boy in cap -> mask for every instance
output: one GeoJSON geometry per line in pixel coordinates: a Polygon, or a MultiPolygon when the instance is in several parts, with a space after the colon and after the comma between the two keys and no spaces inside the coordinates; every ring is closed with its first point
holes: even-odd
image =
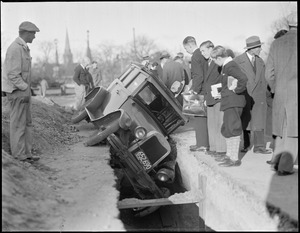
{"type": "Polygon", "coordinates": [[[10,141],[11,153],[13,157],[21,161],[33,162],[39,159],[41,157],[32,155],[32,129],[31,106],[31,60],[30,51],[26,43],[31,43],[35,37],[35,33],[40,31],[36,25],[30,22],[26,21],[20,24],[19,29],[19,37],[9,46],[7,50],[2,72],[2,91],[6,93],[7,98],[10,105],[10,141]]]}
{"type": "Polygon", "coordinates": [[[221,93],[217,95],[213,94],[213,98],[221,98],[220,111],[224,112],[222,125],[221,130],[221,134],[225,137],[226,143],[226,156],[216,159],[216,161],[223,162],[219,166],[229,167],[241,165],[241,161],[239,158],[239,151],[240,137],[243,132],[242,128],[241,115],[244,107],[246,103],[245,98],[243,94],[246,90],[247,77],[241,70],[238,65],[232,59],[227,53],[225,48],[221,46],[215,46],[212,51],[210,55],[212,59],[217,65],[222,67],[220,79],[222,86],[221,93]],[[236,81],[234,85],[229,84],[229,80],[230,76],[234,78],[236,81]]]}

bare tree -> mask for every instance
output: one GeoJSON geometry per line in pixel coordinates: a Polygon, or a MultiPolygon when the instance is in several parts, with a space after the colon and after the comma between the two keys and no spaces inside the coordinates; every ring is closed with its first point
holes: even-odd
{"type": "Polygon", "coordinates": [[[143,56],[149,55],[155,53],[157,49],[157,47],[154,42],[154,40],[142,35],[143,36],[137,36],[135,40],[135,48],[134,47],[134,42],[131,42],[130,45],[131,49],[130,50],[131,54],[136,55],[136,56],[137,58],[137,59],[141,60],[143,56]],[[135,49],[136,47],[136,54],[135,53],[135,49]]]}
{"type": "Polygon", "coordinates": [[[53,51],[54,45],[52,41],[43,41],[39,43],[39,48],[43,54],[43,59],[42,57],[43,62],[48,63],[49,63],[51,52],[53,51]]]}
{"type": "Polygon", "coordinates": [[[279,31],[283,29],[284,29],[288,30],[289,26],[288,28],[288,22],[286,17],[283,17],[275,21],[271,24],[271,28],[272,32],[274,35],[279,31]]]}

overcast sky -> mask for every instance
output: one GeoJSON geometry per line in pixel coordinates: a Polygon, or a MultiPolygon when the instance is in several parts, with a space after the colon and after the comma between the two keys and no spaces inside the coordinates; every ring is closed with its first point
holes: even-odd
{"type": "Polygon", "coordinates": [[[186,54],[182,46],[182,40],[189,35],[196,37],[198,45],[205,40],[210,40],[216,45],[223,45],[231,48],[236,51],[243,52],[246,38],[253,35],[259,36],[262,42],[273,36],[271,25],[275,20],[285,16],[296,6],[297,2],[198,2],[180,2],[175,2],[22,2],[1,2],[1,25],[2,57],[7,47],[18,35],[18,26],[23,21],[30,21],[36,24],[40,30],[36,35],[36,39],[29,46],[33,57],[38,55],[38,41],[51,41],[58,40],[58,51],[61,56],[64,50],[66,30],[68,31],[71,49],[74,56],[74,52],[86,49],[87,30],[89,30],[90,46],[93,50],[100,43],[109,42],[118,45],[124,45],[133,40],[133,27],[136,36],[143,35],[154,40],[160,49],[166,49],[173,55],[180,51],[186,54]]]}

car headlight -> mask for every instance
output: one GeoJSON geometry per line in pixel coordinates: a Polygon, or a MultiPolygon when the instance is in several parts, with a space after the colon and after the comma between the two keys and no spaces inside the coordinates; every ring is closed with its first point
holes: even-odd
{"type": "Polygon", "coordinates": [[[172,183],[174,181],[175,175],[174,171],[173,171],[169,169],[163,168],[158,171],[156,176],[158,180],[162,181],[163,182],[172,183]]]}
{"type": "Polygon", "coordinates": [[[138,126],[137,128],[136,126],[134,133],[136,138],[140,139],[144,139],[147,133],[146,129],[144,127],[138,126]]]}

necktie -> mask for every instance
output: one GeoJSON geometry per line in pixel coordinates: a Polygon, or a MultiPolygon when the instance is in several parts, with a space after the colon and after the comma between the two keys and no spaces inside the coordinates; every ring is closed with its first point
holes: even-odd
{"type": "Polygon", "coordinates": [[[252,56],[251,61],[253,68],[254,72],[256,72],[255,61],[255,56],[252,56]]]}
{"type": "Polygon", "coordinates": [[[255,56],[252,56],[251,61],[253,68],[255,65],[255,56]]]}
{"type": "Polygon", "coordinates": [[[210,57],[208,61],[208,66],[210,66],[212,59],[210,57]]]}

